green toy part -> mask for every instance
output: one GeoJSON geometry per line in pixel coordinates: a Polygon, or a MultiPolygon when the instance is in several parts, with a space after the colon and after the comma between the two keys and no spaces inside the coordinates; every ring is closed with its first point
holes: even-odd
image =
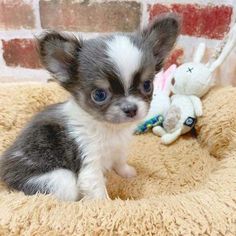
{"type": "Polygon", "coordinates": [[[135,129],[135,134],[141,134],[146,132],[152,128],[159,125],[163,125],[162,124],[164,120],[164,117],[161,115],[157,115],[153,117],[152,118],[147,120],[138,126],[136,130],[135,129]]]}

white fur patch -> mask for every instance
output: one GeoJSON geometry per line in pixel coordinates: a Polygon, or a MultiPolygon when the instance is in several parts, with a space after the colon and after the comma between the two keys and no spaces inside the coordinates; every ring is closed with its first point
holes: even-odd
{"type": "Polygon", "coordinates": [[[67,115],[68,119],[68,129],[71,136],[76,139],[76,140],[81,148],[82,146],[83,154],[86,158],[86,161],[91,158],[91,161],[99,161],[104,170],[111,170],[113,162],[116,158],[114,154],[116,153],[120,154],[121,150],[123,156],[123,149],[126,153],[127,142],[131,139],[133,131],[137,124],[137,122],[133,124],[129,123],[121,124],[111,124],[97,121],[90,115],[77,105],[75,101],[71,100],[64,105],[62,112],[67,115]]]}
{"type": "Polygon", "coordinates": [[[127,36],[117,35],[109,41],[107,43],[108,48],[107,53],[111,60],[118,68],[121,74],[123,83],[124,83],[125,89],[129,89],[131,80],[134,73],[134,72],[138,71],[139,67],[140,67],[142,56],[142,51],[135,46],[130,40],[127,36]]]}
{"type": "Polygon", "coordinates": [[[71,100],[64,105],[62,112],[68,116],[68,129],[69,133],[78,144],[79,151],[82,151],[83,164],[79,173],[78,180],[78,186],[83,195],[93,198],[107,198],[105,183],[105,179],[103,173],[113,168],[116,163],[121,163],[126,164],[127,146],[132,136],[133,131],[136,124],[117,124],[115,125],[97,121],[90,115],[78,106],[75,101],[71,100]]]}
{"type": "Polygon", "coordinates": [[[45,174],[44,174],[30,178],[26,184],[29,184],[37,186],[43,188],[56,196],[58,199],[66,201],[74,201],[78,200],[79,196],[79,191],[77,185],[77,178],[73,172],[69,170],[65,169],[56,169],[58,170],[51,171],[45,174]]]}

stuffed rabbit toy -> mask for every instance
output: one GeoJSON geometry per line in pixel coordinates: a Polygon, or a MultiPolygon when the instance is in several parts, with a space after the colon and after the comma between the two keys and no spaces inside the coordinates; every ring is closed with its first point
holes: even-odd
{"type": "Polygon", "coordinates": [[[138,126],[135,132],[137,134],[141,134],[158,125],[161,125],[164,119],[163,117],[165,116],[167,111],[168,111],[170,104],[170,82],[173,76],[173,74],[176,68],[176,65],[173,65],[166,70],[166,71],[162,70],[157,74],[156,75],[154,79],[153,84],[154,89],[149,111],[143,123],[138,126]]]}
{"type": "Polygon", "coordinates": [[[202,116],[203,113],[202,108],[202,104],[200,98],[208,92],[213,83],[212,74],[217,67],[221,65],[224,60],[228,55],[236,44],[236,24],[232,29],[225,41],[223,46],[218,54],[215,61],[204,64],[200,63],[205,51],[205,44],[200,44],[194,56],[193,62],[186,63],[178,67],[174,73],[173,77],[171,81],[171,92],[174,94],[171,98],[171,104],[166,114],[165,119],[163,123],[163,127],[157,126],[153,128],[153,132],[159,136],[161,136],[161,141],[165,144],[169,144],[175,141],[180,135],[185,133],[189,131],[194,127],[197,117],[202,116]]]}
{"type": "Polygon", "coordinates": [[[147,116],[146,119],[149,119],[156,115],[160,115],[165,116],[170,106],[170,83],[173,76],[173,74],[176,69],[176,65],[171,65],[167,70],[163,70],[157,74],[156,75],[153,83],[154,89],[149,111],[147,116]]]}

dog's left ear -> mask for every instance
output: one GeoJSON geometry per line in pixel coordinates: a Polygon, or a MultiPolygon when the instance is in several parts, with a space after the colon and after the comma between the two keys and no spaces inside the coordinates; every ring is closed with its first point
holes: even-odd
{"type": "Polygon", "coordinates": [[[180,31],[180,22],[179,17],[178,17],[174,14],[165,14],[156,18],[144,29],[141,32],[142,37],[145,47],[151,48],[152,51],[156,61],[156,71],[160,70],[164,62],[164,61],[172,49],[175,43],[180,31]]]}
{"type": "Polygon", "coordinates": [[[44,33],[37,38],[38,44],[38,49],[42,64],[55,78],[62,86],[66,87],[70,84],[77,79],[78,73],[78,68],[79,66],[78,57],[83,43],[74,36],[72,36],[65,34],[59,33],[55,31],[50,31],[44,33]]]}

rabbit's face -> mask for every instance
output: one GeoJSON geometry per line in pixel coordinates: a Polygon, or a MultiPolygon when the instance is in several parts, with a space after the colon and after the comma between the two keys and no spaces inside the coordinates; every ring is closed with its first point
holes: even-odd
{"type": "Polygon", "coordinates": [[[175,94],[194,95],[200,97],[204,95],[208,90],[210,85],[209,84],[211,73],[209,69],[204,65],[200,63],[185,63],[177,68],[174,74],[174,76],[171,82],[171,91],[175,94]]]}

